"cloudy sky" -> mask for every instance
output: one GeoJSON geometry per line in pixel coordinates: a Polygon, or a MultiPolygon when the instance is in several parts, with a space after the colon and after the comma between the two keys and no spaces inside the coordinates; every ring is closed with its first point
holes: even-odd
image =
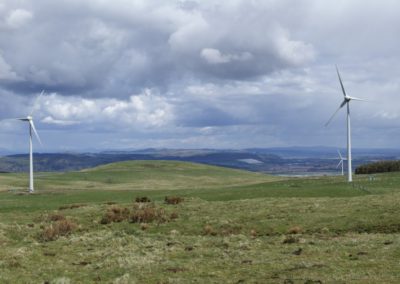
{"type": "MultiPolygon", "coordinates": [[[[186,148],[230,148],[321,145],[344,147],[346,142],[345,113],[343,109],[327,129],[324,125],[343,98],[334,68],[338,64],[348,94],[370,101],[352,103],[353,147],[399,147],[400,135],[400,36],[400,2],[393,0],[372,1],[360,0],[321,1],[315,0],[236,0],[222,1],[200,0],[84,0],[0,0],[0,119],[25,116],[33,110],[34,121],[45,145],[36,151],[80,151],[110,149],[135,149],[151,147],[186,148]]],[[[27,125],[19,121],[3,120],[0,124],[0,149],[24,152],[27,148],[27,125]]]]}

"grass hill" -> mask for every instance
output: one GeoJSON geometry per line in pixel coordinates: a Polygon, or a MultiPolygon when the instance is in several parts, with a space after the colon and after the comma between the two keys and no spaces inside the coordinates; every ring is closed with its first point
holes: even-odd
{"type": "MultiPolygon", "coordinates": [[[[264,174],[194,163],[174,161],[127,161],[123,162],[112,163],[84,170],[64,173],[37,173],[36,185],[41,191],[76,190],[83,190],[87,189],[94,190],[110,189],[131,190],[167,190],[207,188],[236,186],[254,184],[273,181],[281,179],[281,178],[264,174]]],[[[27,178],[27,174],[18,173],[4,174],[0,176],[0,190],[21,189],[26,188],[27,178]]]]}
{"type": "Polygon", "coordinates": [[[352,186],[344,181],[344,177],[281,178],[244,171],[183,162],[161,161],[127,161],[69,173],[38,173],[35,195],[26,194],[27,178],[25,174],[0,174],[0,283],[7,283],[253,283],[398,283],[400,276],[397,265],[400,254],[400,206],[400,173],[377,174],[372,181],[366,176],[356,176],[352,186]]]}

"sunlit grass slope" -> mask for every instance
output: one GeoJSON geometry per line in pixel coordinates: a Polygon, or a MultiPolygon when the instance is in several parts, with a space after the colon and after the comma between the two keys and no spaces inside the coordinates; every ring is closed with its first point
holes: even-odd
{"type": "MultiPolygon", "coordinates": [[[[36,174],[36,186],[39,191],[73,190],[92,189],[96,190],[100,189],[143,190],[167,190],[224,187],[253,184],[261,182],[267,182],[279,179],[276,177],[258,173],[253,173],[246,171],[186,162],[166,161],[128,161],[109,164],[90,169],[75,172],[61,173],[40,173],[36,174]]],[[[0,174],[0,190],[4,190],[21,189],[27,186],[27,174],[0,174]]]]}

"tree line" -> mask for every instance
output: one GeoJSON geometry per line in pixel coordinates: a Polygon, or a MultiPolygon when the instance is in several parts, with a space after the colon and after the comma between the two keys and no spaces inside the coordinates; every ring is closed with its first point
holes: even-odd
{"type": "Polygon", "coordinates": [[[378,162],[377,162],[361,165],[355,169],[355,173],[358,174],[369,174],[378,173],[393,172],[400,171],[400,161],[380,161],[378,162]]]}

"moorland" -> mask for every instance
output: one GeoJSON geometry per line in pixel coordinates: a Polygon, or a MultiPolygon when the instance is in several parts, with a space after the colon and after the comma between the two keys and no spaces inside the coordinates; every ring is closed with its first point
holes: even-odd
{"type": "Polygon", "coordinates": [[[400,279],[399,265],[400,253],[400,189],[400,173],[355,176],[355,182],[349,185],[342,176],[331,176],[299,178],[280,177],[234,169],[184,162],[156,161],[125,161],[82,170],[62,173],[36,173],[36,190],[34,194],[26,194],[27,175],[23,173],[0,173],[0,283],[398,283],[400,279]]]}

